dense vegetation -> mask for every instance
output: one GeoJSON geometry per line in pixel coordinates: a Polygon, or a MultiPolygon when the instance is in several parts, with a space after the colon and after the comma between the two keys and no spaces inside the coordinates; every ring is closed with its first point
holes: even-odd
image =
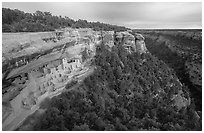
{"type": "MultiPolygon", "coordinates": [[[[152,31],[145,32],[147,31],[142,31],[143,35],[145,35],[146,40],[145,40],[148,50],[154,55],[165,62],[169,67],[173,68],[180,81],[184,84],[189,88],[191,93],[191,97],[195,98],[196,110],[202,111],[202,86],[198,85],[191,81],[190,76],[194,77],[196,81],[196,79],[202,79],[202,72],[200,71],[196,71],[193,75],[189,75],[189,70],[186,69],[187,65],[187,63],[193,66],[190,67],[197,67],[197,65],[201,66],[202,64],[202,39],[193,39],[193,36],[188,35],[190,36],[185,37],[185,35],[176,34],[177,31],[173,31],[176,33],[174,34],[166,33],[166,31],[156,31],[152,30],[152,31]]],[[[194,30],[195,34],[198,34],[199,30],[195,31],[194,30]]]]}
{"type": "Polygon", "coordinates": [[[132,31],[139,32],[145,34],[155,34],[153,35],[157,34],[168,35],[176,37],[179,37],[181,39],[185,39],[196,40],[201,41],[202,39],[202,29],[153,29],[155,30],[149,29],[136,29],[138,30],[134,30],[132,31]]]}
{"type": "Polygon", "coordinates": [[[22,11],[15,9],[14,10],[7,8],[2,8],[2,31],[5,32],[36,32],[49,31],[53,31],[56,29],[67,27],[78,28],[92,28],[95,30],[111,30],[120,31],[127,30],[127,28],[120,26],[113,25],[101,23],[99,22],[87,22],[86,20],[82,20],[80,19],[76,21],[68,17],[57,16],[53,16],[50,12],[45,12],[37,11],[34,13],[26,13],[22,11]]]}
{"type": "Polygon", "coordinates": [[[184,90],[184,97],[190,97],[185,87],[184,89],[177,80],[177,78],[173,70],[168,68],[166,64],[156,58],[149,53],[140,55],[135,53],[128,55],[123,47],[120,44],[118,47],[114,46],[110,52],[104,45],[97,46],[97,54],[93,65],[98,66],[94,74],[86,78],[82,84],[77,88],[53,98],[49,103],[46,112],[42,114],[36,122],[35,122],[33,130],[201,130],[201,121],[195,111],[193,100],[190,106],[178,110],[171,98],[175,94],[177,94],[179,90],[184,90]],[[170,82],[173,86],[169,86],[170,82]]]}

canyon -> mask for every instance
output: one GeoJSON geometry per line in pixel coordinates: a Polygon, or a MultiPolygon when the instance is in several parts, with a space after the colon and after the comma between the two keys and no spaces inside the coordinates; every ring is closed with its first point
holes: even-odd
{"type": "MultiPolygon", "coordinates": [[[[3,130],[12,130],[16,128],[13,121],[21,121],[18,119],[24,119],[29,113],[27,112],[35,112],[36,108],[45,98],[55,94],[62,90],[69,81],[76,79],[81,75],[88,72],[93,69],[93,66],[87,65],[93,58],[95,54],[95,46],[100,45],[102,42],[106,45],[110,47],[114,45],[113,31],[108,31],[96,32],[89,29],[73,29],[64,29],[60,31],[40,33],[8,33],[3,34],[3,55],[2,59],[3,63],[3,96],[2,100],[3,122],[3,130]]],[[[130,48],[134,48],[134,52],[136,51],[134,36],[127,32],[116,33],[123,36],[116,37],[119,40],[123,40],[128,51],[130,52],[130,48]]],[[[136,42],[139,53],[143,50],[145,45],[143,44],[140,50],[140,42],[136,42]]]]}
{"type": "Polygon", "coordinates": [[[193,97],[195,101],[196,105],[196,109],[200,111],[202,110],[202,76],[202,31],[200,30],[142,30],[137,32],[141,33],[146,39],[146,45],[148,49],[152,54],[165,62],[169,67],[173,68],[182,84],[186,85],[189,89],[191,93],[191,97],[193,97]]]}
{"type": "MultiPolygon", "coordinates": [[[[97,66],[92,65],[95,58],[97,46],[104,45],[110,52],[112,47],[122,45],[128,54],[138,53],[140,55],[151,54],[145,44],[145,37],[138,33],[130,31],[117,32],[111,31],[94,31],[91,29],[86,28],[82,29],[65,28],[54,32],[28,33],[17,33],[3,34],[3,59],[2,57],[3,65],[3,91],[2,106],[3,130],[14,130],[20,126],[27,117],[35,112],[39,109],[41,103],[49,97],[51,98],[63,93],[61,92],[72,90],[68,85],[74,81],[78,84],[93,73],[97,66]]],[[[191,99],[185,96],[183,90],[179,90],[178,93],[173,95],[171,99],[179,110],[183,108],[187,108],[191,103],[191,99]]],[[[181,83],[177,78],[178,86],[182,87],[181,83]]],[[[168,87],[176,86],[174,84],[168,83],[168,87]]],[[[141,65],[147,61],[145,59],[140,62],[141,65]]],[[[159,91],[159,95],[162,95],[163,91],[159,91]]],[[[156,93],[154,97],[159,97],[156,93]]],[[[122,67],[124,65],[121,60],[122,67]]]]}

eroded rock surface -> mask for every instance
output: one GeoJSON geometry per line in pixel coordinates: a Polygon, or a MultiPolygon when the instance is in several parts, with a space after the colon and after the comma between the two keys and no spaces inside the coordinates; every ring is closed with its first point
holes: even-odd
{"type": "Polygon", "coordinates": [[[116,40],[116,43],[117,45],[122,44],[128,52],[129,53],[137,52],[141,54],[144,53],[148,52],[147,51],[147,49],[145,45],[145,40],[144,42],[145,38],[142,35],[137,33],[133,34],[132,34],[128,32],[118,32],[118,34],[117,32],[115,36],[116,40]]]}
{"type": "MultiPolygon", "coordinates": [[[[107,46],[111,49],[114,45],[122,45],[130,55],[135,52],[140,54],[149,53],[145,45],[145,39],[141,34],[135,33],[134,34],[127,32],[117,32],[109,31],[97,32],[90,29],[66,29],[63,31],[59,31],[47,33],[33,33],[12,35],[14,34],[4,36],[3,43],[3,50],[7,51],[10,55],[3,52],[4,61],[3,66],[9,65],[13,67],[8,68],[7,74],[5,71],[4,80],[10,84],[3,88],[3,126],[3,130],[11,130],[15,129],[21,120],[28,116],[33,111],[37,110],[40,103],[47,97],[52,97],[62,92],[66,84],[74,80],[79,81],[83,80],[84,76],[88,76],[95,68],[89,64],[96,54],[96,46],[103,44],[107,46]],[[7,46],[11,44],[11,48],[7,46]],[[18,45],[13,45],[17,43],[18,45]],[[16,36],[16,38],[12,37],[16,36]]],[[[171,106],[176,106],[179,110],[184,107],[185,109],[190,103],[190,99],[186,99],[183,92],[181,91],[172,97],[173,105],[171,106]]],[[[148,61],[143,59],[138,63],[142,65],[148,61]]],[[[166,87],[171,87],[175,84],[170,84],[166,87]]],[[[161,94],[158,93],[154,95],[156,97],[161,94]]],[[[178,82],[179,86],[182,86],[179,80],[178,82]]]]}
{"type": "Polygon", "coordinates": [[[2,49],[13,54],[4,54],[3,56],[5,60],[2,61],[6,64],[2,65],[9,65],[12,67],[5,69],[4,73],[3,86],[3,99],[2,97],[3,105],[3,130],[12,130],[16,128],[20,121],[30,113],[36,109],[43,100],[47,97],[51,97],[54,95],[56,95],[62,91],[65,85],[74,79],[81,80],[93,70],[92,66],[87,65],[94,56],[95,54],[95,46],[102,40],[98,37],[99,32],[95,32],[89,29],[80,29],[76,30],[72,29],[65,29],[64,31],[49,33],[44,33],[34,34],[30,33],[23,35],[18,34],[16,38],[13,38],[14,34],[7,35],[7,41],[3,40],[5,46],[2,49]],[[18,42],[19,45],[13,45],[10,47],[6,47],[15,42],[18,42]],[[28,57],[32,56],[33,57],[30,59],[25,58],[28,57]],[[29,47],[24,47],[25,43],[29,47]],[[18,39],[23,36],[26,38],[18,39]],[[15,49],[21,47],[23,49],[15,49]],[[29,38],[33,38],[30,41],[29,38]],[[39,45],[38,42],[42,42],[39,45]]]}
{"type": "Polygon", "coordinates": [[[146,53],[147,51],[147,49],[145,45],[145,39],[141,34],[135,33],[135,39],[136,51],[140,53],[146,53]]]}

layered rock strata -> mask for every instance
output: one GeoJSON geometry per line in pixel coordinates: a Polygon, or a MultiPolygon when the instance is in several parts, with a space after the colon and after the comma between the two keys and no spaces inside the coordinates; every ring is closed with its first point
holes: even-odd
{"type": "MultiPolygon", "coordinates": [[[[145,45],[145,38],[140,34],[136,33],[132,34],[128,31],[124,32],[105,31],[101,32],[94,31],[90,29],[64,29],[63,31],[59,31],[46,33],[18,33],[7,35],[3,35],[3,65],[13,65],[5,75],[3,79],[7,81],[11,84],[3,89],[3,107],[2,105],[3,113],[3,129],[7,130],[10,123],[27,110],[31,110],[37,105],[46,97],[58,91],[67,84],[69,80],[73,79],[74,76],[86,73],[86,71],[92,66],[86,66],[86,59],[88,60],[95,57],[95,45],[106,44],[110,49],[115,45],[122,45],[130,55],[135,52],[142,54],[148,52],[148,51],[145,45]],[[33,58],[28,60],[26,56],[33,56],[33,58]],[[86,53],[86,58],[84,61],[84,53],[86,53]],[[13,54],[6,54],[6,51],[13,54]],[[46,51],[43,55],[41,51],[46,51]],[[17,43],[18,45],[13,45],[17,43]],[[16,62],[11,62],[12,60],[16,62]]],[[[175,104],[179,109],[189,105],[189,100],[182,97],[182,91],[171,99],[175,100],[175,104]]]]}

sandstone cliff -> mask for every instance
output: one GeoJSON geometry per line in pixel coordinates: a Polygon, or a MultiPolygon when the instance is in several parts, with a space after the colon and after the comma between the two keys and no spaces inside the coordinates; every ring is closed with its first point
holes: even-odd
{"type": "Polygon", "coordinates": [[[135,35],[133,36],[135,36],[136,50],[140,53],[146,53],[147,51],[147,49],[145,45],[145,39],[141,34],[135,33],[135,35]]]}
{"type": "MultiPolygon", "coordinates": [[[[122,32],[123,33],[117,33],[118,37],[114,43],[116,45],[111,48],[107,43],[110,36],[102,36],[103,43],[97,46],[95,59],[93,65],[97,66],[94,74],[86,78],[79,87],[50,101],[51,106],[36,123],[35,130],[58,130],[56,129],[66,130],[134,130],[192,130],[201,117],[191,110],[194,110],[189,106],[191,103],[188,93],[178,79],[173,70],[168,67],[165,63],[148,53],[142,54],[136,54],[137,51],[134,40],[136,40],[131,34],[122,32]],[[52,120],[63,122],[59,124],[52,120]],[[50,117],[54,113],[56,117],[50,117]],[[69,118],[68,121],[63,118],[69,118]],[[44,127],[48,123],[50,124],[44,127]]],[[[145,40],[139,34],[137,38],[138,42],[145,40]]],[[[142,53],[145,51],[144,43],[142,43],[143,49],[142,53]]]]}
{"type": "Polygon", "coordinates": [[[136,33],[132,34],[128,32],[119,32],[117,33],[116,33],[115,37],[116,45],[122,44],[128,52],[129,53],[136,52],[141,53],[139,54],[146,53],[147,51],[147,49],[145,45],[145,40],[144,42],[145,38],[140,34],[136,33]]]}
{"type": "MultiPolygon", "coordinates": [[[[107,66],[105,67],[113,65],[113,70],[117,69],[119,77],[114,79],[121,82],[121,92],[125,89],[129,89],[130,93],[126,95],[128,98],[132,98],[134,96],[144,97],[146,91],[149,91],[152,99],[162,100],[167,94],[169,99],[165,99],[171,101],[168,106],[171,107],[175,107],[179,110],[183,108],[187,108],[190,104],[190,99],[186,93],[187,92],[182,91],[182,85],[176,76],[172,74],[171,70],[161,62],[159,61],[149,53],[145,45],[145,39],[141,34],[126,32],[117,32],[109,31],[97,32],[90,29],[66,29],[63,31],[57,31],[53,33],[38,33],[34,38],[32,34],[29,33],[30,37],[33,37],[32,41],[27,40],[27,37],[23,38],[19,41],[21,34],[16,39],[8,39],[4,45],[8,45],[15,42],[19,42],[19,46],[12,45],[12,49],[8,49],[4,46],[6,50],[13,54],[9,55],[4,54],[5,60],[10,58],[14,58],[14,62],[13,67],[6,78],[13,85],[8,87],[3,88],[3,101],[5,105],[3,108],[4,113],[3,115],[4,119],[3,126],[5,130],[13,129],[8,126],[16,125],[9,121],[11,119],[18,123],[18,116],[23,112],[31,111],[46,97],[48,97],[60,91],[60,87],[64,87],[67,82],[75,77],[80,78],[76,80],[84,81],[82,77],[87,74],[87,70],[94,70],[98,65],[94,66],[86,65],[86,61],[94,58],[98,61],[100,65],[106,62],[107,66]],[[136,87],[132,87],[123,86],[123,80],[127,78],[132,74],[128,72],[127,65],[130,68],[135,69],[133,76],[138,82],[132,82],[136,87]],[[122,45],[133,60],[125,58],[124,55],[116,55],[119,53],[113,53],[116,51],[111,51],[111,48],[118,45],[122,45]],[[105,50],[98,53],[96,50],[96,46],[101,46],[106,45],[109,51],[106,56],[105,50]],[[117,61],[124,67],[114,66],[117,61]],[[24,55],[27,54],[28,57],[32,55],[32,59],[28,60],[24,55]],[[155,87],[154,83],[160,84],[162,82],[161,87],[155,87]],[[98,58],[100,56],[104,54],[105,53],[104,57],[98,58]],[[23,49],[12,50],[21,47],[23,49]],[[107,62],[109,59],[114,59],[110,62],[107,62]],[[132,90],[140,88],[135,92],[132,90]],[[42,45],[37,43],[42,41],[42,45]],[[114,54],[116,56],[109,57],[114,54]],[[29,46],[25,47],[24,48],[25,44],[29,46]],[[139,53],[138,58],[136,53],[139,53]],[[151,91],[153,87],[155,90],[151,91]],[[8,107],[10,110],[6,111],[8,107]],[[14,113],[15,118],[12,117],[14,113]],[[141,54],[145,55],[140,57],[141,54]],[[168,77],[169,74],[173,75],[168,77]],[[99,54],[96,57],[95,54],[99,54]],[[122,71],[121,69],[127,69],[122,71]]],[[[113,75],[109,76],[110,79],[114,77],[113,75]]],[[[121,93],[121,97],[126,96],[121,93]]]]}

